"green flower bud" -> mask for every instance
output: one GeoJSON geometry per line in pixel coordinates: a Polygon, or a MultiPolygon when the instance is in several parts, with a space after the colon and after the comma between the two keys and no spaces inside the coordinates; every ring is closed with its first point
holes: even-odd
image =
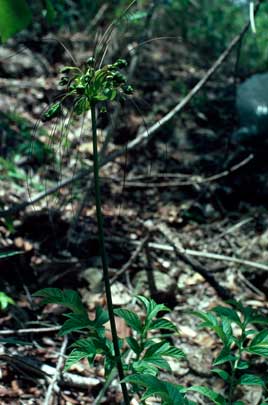
{"type": "Polygon", "coordinates": [[[84,76],[84,82],[85,84],[89,84],[91,82],[92,76],[87,74],[87,75],[84,76]]]}
{"type": "Polygon", "coordinates": [[[57,103],[52,104],[49,108],[43,115],[43,121],[48,121],[54,118],[55,117],[59,116],[60,113],[62,109],[61,104],[60,102],[55,102],[57,103]]]}
{"type": "Polygon", "coordinates": [[[114,83],[117,85],[125,84],[126,83],[126,79],[124,75],[117,71],[117,72],[114,73],[113,78],[114,83]]]}
{"type": "Polygon", "coordinates": [[[94,67],[96,61],[94,57],[92,56],[88,58],[86,62],[87,65],[91,67],[94,67]]]}
{"type": "Polygon", "coordinates": [[[129,95],[133,94],[134,90],[132,86],[128,84],[126,84],[122,86],[122,88],[123,92],[127,95],[129,95]]]}
{"type": "Polygon", "coordinates": [[[126,60],[124,59],[118,59],[115,63],[114,65],[115,67],[120,69],[126,67],[128,64],[126,60]]]}
{"type": "Polygon", "coordinates": [[[100,114],[106,114],[107,112],[107,108],[104,106],[102,106],[100,110],[100,114]]]}

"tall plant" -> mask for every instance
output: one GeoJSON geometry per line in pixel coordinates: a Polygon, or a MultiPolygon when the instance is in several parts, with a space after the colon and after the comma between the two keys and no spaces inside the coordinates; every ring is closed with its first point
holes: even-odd
{"type": "Polygon", "coordinates": [[[108,311],[111,328],[115,358],[119,376],[120,378],[125,404],[129,404],[129,400],[126,385],[124,381],[124,374],[120,352],[113,309],[113,305],[109,277],[107,253],[105,247],[101,198],[99,171],[99,159],[97,133],[97,112],[102,103],[110,101],[122,99],[127,95],[132,94],[133,90],[132,86],[128,84],[126,79],[120,70],[128,65],[124,59],[119,59],[114,63],[101,67],[97,67],[97,62],[92,55],[82,67],[72,66],[66,66],[61,70],[62,76],[60,80],[60,84],[64,89],[64,95],[45,112],[44,116],[44,120],[49,120],[60,115],[63,109],[63,103],[67,98],[72,101],[74,114],[81,115],[89,111],[91,112],[93,151],[94,177],[96,211],[98,227],[98,233],[103,272],[108,311]]]}

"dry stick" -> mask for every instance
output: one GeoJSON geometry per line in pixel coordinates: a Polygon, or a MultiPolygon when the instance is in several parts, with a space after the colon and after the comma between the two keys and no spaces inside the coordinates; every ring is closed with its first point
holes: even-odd
{"type": "Polygon", "coordinates": [[[44,333],[45,334],[51,332],[56,332],[60,330],[61,326],[53,326],[55,327],[39,328],[30,328],[26,329],[10,330],[0,330],[0,335],[7,335],[5,336],[11,335],[15,335],[34,334],[44,333]]]}
{"type": "MultiPolygon", "coordinates": [[[[155,133],[165,124],[169,121],[189,103],[192,98],[196,95],[221,65],[229,55],[233,49],[249,28],[250,23],[248,22],[237,36],[232,40],[227,48],[220,56],[204,76],[194,87],[182,101],[156,123],[146,130],[141,133],[133,140],[128,143],[128,150],[134,149],[143,145],[144,142],[148,142],[155,133]]],[[[7,210],[0,211],[0,216],[5,217],[16,213],[52,194],[79,179],[83,178],[87,175],[92,172],[93,168],[88,169],[90,170],[83,170],[76,175],[63,181],[45,192],[39,194],[35,197],[24,202],[16,205],[7,210]]],[[[104,166],[108,163],[113,161],[125,153],[125,147],[111,153],[100,162],[100,166],[104,166]]],[[[260,5],[264,0],[258,0],[255,7],[255,15],[258,12],[260,5]]]]}
{"type": "MultiPolygon", "coordinates": [[[[4,354],[0,356],[0,360],[5,362],[14,368],[23,372],[27,375],[31,376],[35,376],[38,378],[46,378],[51,377],[55,375],[55,368],[49,365],[43,363],[35,359],[28,360],[30,358],[21,356],[9,355],[4,354]]],[[[61,381],[59,383],[60,386],[76,387],[82,389],[87,389],[90,387],[100,384],[100,379],[92,377],[87,377],[74,374],[67,372],[63,372],[61,381]]]]}
{"type": "MultiPolygon", "coordinates": [[[[264,271],[268,271],[268,266],[264,264],[252,261],[246,260],[241,259],[229,256],[214,253],[206,252],[202,252],[190,249],[185,249],[181,247],[181,252],[185,254],[190,256],[194,256],[202,258],[216,260],[221,261],[225,261],[233,263],[240,264],[245,266],[250,267],[264,271]]],[[[168,252],[170,252],[174,251],[174,249],[173,245],[168,245],[160,243],[150,242],[148,244],[149,248],[155,249],[156,250],[160,250],[168,252]]],[[[133,244],[137,244],[137,242],[132,241],[133,244]]]]}
{"type": "MultiPolygon", "coordinates": [[[[104,3],[100,8],[99,10],[87,28],[87,32],[89,32],[93,30],[98,24],[102,18],[104,14],[108,7],[108,4],[106,3],[104,3]]],[[[88,35],[86,35],[86,36],[88,40],[88,35]]]]}
{"type": "Polygon", "coordinates": [[[110,284],[112,285],[118,278],[119,277],[127,271],[136,259],[144,247],[148,242],[149,238],[149,234],[144,237],[144,238],[139,244],[138,246],[130,258],[124,265],[111,279],[110,284]]]}
{"type": "Polygon", "coordinates": [[[157,288],[156,284],[154,271],[152,262],[152,258],[150,250],[148,240],[145,246],[145,252],[147,261],[148,269],[146,270],[147,278],[148,285],[150,294],[152,298],[154,297],[157,292],[157,288]]]}
{"type": "Polygon", "coordinates": [[[215,290],[221,299],[226,300],[230,300],[234,298],[232,294],[226,289],[221,286],[216,280],[212,274],[208,271],[198,262],[194,259],[190,258],[186,253],[182,252],[181,245],[174,233],[170,231],[166,225],[162,223],[162,224],[157,225],[157,228],[164,236],[174,248],[177,256],[185,263],[189,265],[207,281],[215,290]]]}
{"type": "Polygon", "coordinates": [[[239,163],[233,166],[229,169],[215,175],[203,178],[200,176],[191,175],[191,180],[182,181],[178,182],[178,181],[173,182],[169,181],[153,183],[153,182],[148,183],[136,182],[134,178],[129,178],[125,183],[125,188],[145,188],[149,187],[162,188],[170,187],[189,186],[193,186],[211,182],[215,181],[224,177],[228,176],[250,162],[254,157],[253,153],[249,155],[249,156],[239,163]]]}
{"type": "Polygon", "coordinates": [[[68,340],[67,336],[64,336],[64,337],[60,352],[59,357],[55,371],[55,372],[52,378],[48,387],[43,405],[52,405],[53,403],[54,395],[53,397],[54,388],[56,384],[58,379],[59,379],[64,360],[64,355],[67,347],[68,341],[68,340]]]}
{"type": "Polygon", "coordinates": [[[224,236],[228,234],[232,233],[236,231],[245,225],[254,220],[252,219],[254,218],[247,218],[242,220],[228,228],[212,239],[214,242],[220,239],[224,236]]]}

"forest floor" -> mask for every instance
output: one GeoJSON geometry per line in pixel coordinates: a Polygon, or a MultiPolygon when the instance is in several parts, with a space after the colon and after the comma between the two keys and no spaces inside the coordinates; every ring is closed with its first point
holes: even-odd
{"type": "MultiPolygon", "coordinates": [[[[113,285],[114,305],[126,307],[134,304],[133,297],[138,294],[153,295],[154,299],[173,308],[170,317],[181,330],[174,343],[186,353],[188,361],[174,362],[169,380],[186,386],[197,384],[209,386],[220,391],[224,390],[223,382],[211,374],[211,363],[222,346],[208,330],[198,329],[198,320],[188,312],[197,309],[206,311],[232,297],[267,314],[268,270],[268,216],[264,186],[260,179],[265,173],[258,161],[258,152],[232,147],[228,139],[237,125],[234,105],[233,62],[228,61],[181,113],[156,132],[147,143],[128,151],[127,144],[172,109],[202,77],[209,66],[202,66],[197,56],[181,43],[174,44],[163,40],[142,49],[133,75],[134,95],[123,107],[115,123],[105,116],[99,119],[99,147],[103,142],[109,126],[114,126],[108,152],[123,148],[122,156],[107,164],[101,169],[105,234],[113,285]],[[150,291],[147,281],[147,272],[154,274],[156,290],[150,291]],[[213,274],[219,288],[210,285],[207,274],[213,274]]],[[[20,250],[22,254],[1,260],[1,289],[14,299],[16,304],[1,312],[0,323],[4,338],[25,340],[29,345],[0,344],[1,354],[31,358],[56,367],[63,339],[57,336],[57,326],[61,324],[63,309],[52,304],[41,309],[31,294],[43,287],[73,288],[79,291],[90,313],[98,304],[105,305],[98,247],[94,197],[90,187],[91,173],[39,201],[0,219],[0,251],[20,250]],[[86,202],[80,205],[86,193],[86,202]],[[55,326],[54,330],[41,330],[55,326]]],[[[31,200],[78,172],[92,167],[90,116],[85,117],[81,131],[81,121],[68,119],[47,125],[40,121],[40,115],[59,92],[57,82],[59,69],[70,61],[58,44],[46,43],[34,51],[27,48],[13,55],[23,47],[12,44],[0,49],[1,123],[0,197],[2,210],[9,209],[24,201],[31,200]]],[[[47,385],[39,375],[34,376],[21,365],[3,361],[1,365],[0,404],[43,404],[47,385]]],[[[70,369],[73,374],[90,377],[93,384],[86,389],[65,385],[56,396],[55,404],[93,404],[104,382],[104,373],[101,361],[92,369],[83,361],[70,369]]],[[[72,36],[72,52],[79,64],[90,55],[93,43],[82,35],[72,36]]],[[[260,404],[261,391],[257,386],[242,390],[240,398],[248,405],[260,404]]],[[[104,395],[102,404],[119,403],[120,391],[113,383],[104,395]]],[[[119,336],[127,336],[131,331],[118,321],[119,336]]],[[[119,51],[113,49],[107,59],[121,56],[119,51]]],[[[199,404],[209,404],[196,395],[199,404]]],[[[113,116],[115,107],[111,105],[109,113],[113,116]]]]}

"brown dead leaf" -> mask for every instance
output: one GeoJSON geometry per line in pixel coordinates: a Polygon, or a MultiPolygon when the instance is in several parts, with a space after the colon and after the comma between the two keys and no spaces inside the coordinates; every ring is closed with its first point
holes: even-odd
{"type": "MultiPolygon", "coordinates": [[[[118,317],[115,317],[116,327],[118,336],[123,339],[130,336],[130,329],[126,324],[124,320],[118,317]]],[[[112,340],[111,330],[110,328],[110,324],[109,321],[106,325],[105,330],[106,328],[106,337],[112,340]]]]}

